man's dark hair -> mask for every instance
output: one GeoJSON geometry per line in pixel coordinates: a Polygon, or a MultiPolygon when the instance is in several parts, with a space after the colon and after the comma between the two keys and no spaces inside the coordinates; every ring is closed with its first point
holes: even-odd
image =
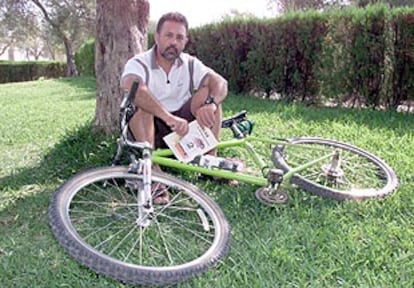
{"type": "Polygon", "coordinates": [[[171,21],[179,23],[184,25],[186,29],[186,32],[188,32],[188,22],[185,16],[178,12],[171,12],[163,15],[159,20],[157,24],[156,31],[158,33],[159,33],[161,29],[163,24],[167,21],[171,21]]]}

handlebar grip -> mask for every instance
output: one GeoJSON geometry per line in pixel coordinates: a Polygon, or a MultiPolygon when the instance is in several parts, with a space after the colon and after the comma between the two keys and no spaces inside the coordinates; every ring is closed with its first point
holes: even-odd
{"type": "Polygon", "coordinates": [[[135,99],[135,95],[139,85],[139,82],[137,81],[133,81],[130,92],[128,96],[128,103],[133,103],[133,102],[135,99]]]}
{"type": "Polygon", "coordinates": [[[229,118],[222,120],[221,128],[230,128],[234,122],[238,123],[246,119],[247,117],[247,112],[246,110],[242,110],[242,111],[236,114],[229,118]]]}
{"type": "Polygon", "coordinates": [[[131,86],[131,88],[129,94],[124,96],[124,97],[120,106],[121,111],[122,110],[124,109],[131,104],[132,104],[135,98],[135,95],[139,85],[139,83],[140,82],[134,81],[131,86]]]}

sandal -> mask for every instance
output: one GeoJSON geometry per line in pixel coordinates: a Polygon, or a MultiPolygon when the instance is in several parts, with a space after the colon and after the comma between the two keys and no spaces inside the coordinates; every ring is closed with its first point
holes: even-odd
{"type": "Polygon", "coordinates": [[[213,176],[201,174],[198,178],[201,180],[206,181],[213,181],[219,183],[217,184],[221,184],[228,185],[233,187],[237,187],[241,184],[240,183],[238,180],[232,179],[226,179],[213,176]]]}
{"type": "Polygon", "coordinates": [[[165,205],[169,203],[170,199],[170,197],[168,189],[164,184],[158,183],[153,183],[152,186],[152,200],[154,204],[159,205],[165,205]]]}
{"type": "MultiPolygon", "coordinates": [[[[240,185],[240,181],[233,179],[226,179],[218,177],[206,175],[204,175],[203,174],[199,176],[199,179],[203,180],[207,180],[216,182],[220,184],[228,185],[234,187],[236,187],[240,185]]],[[[238,172],[242,172],[246,170],[246,165],[244,161],[234,158],[225,158],[229,163],[233,163],[233,167],[237,167],[238,172]]]]}

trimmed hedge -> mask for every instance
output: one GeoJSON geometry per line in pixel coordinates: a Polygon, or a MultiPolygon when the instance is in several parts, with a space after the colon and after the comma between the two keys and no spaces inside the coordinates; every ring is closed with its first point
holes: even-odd
{"type": "Polygon", "coordinates": [[[361,104],[373,107],[385,104],[384,100],[387,96],[387,78],[393,63],[389,53],[394,47],[390,25],[393,21],[386,6],[374,6],[364,10],[350,10],[343,13],[330,15],[328,24],[329,30],[324,45],[324,54],[320,78],[325,84],[320,90],[331,99],[337,102],[347,101],[353,104],[361,104]]]}
{"type": "Polygon", "coordinates": [[[57,78],[65,76],[66,67],[66,63],[61,62],[41,61],[0,61],[0,83],[16,82],[37,80],[43,78],[57,78]]]}
{"type": "Polygon", "coordinates": [[[395,10],[393,14],[392,31],[393,35],[394,49],[390,51],[390,57],[392,57],[392,66],[390,78],[391,87],[390,88],[393,97],[386,99],[391,107],[396,108],[402,101],[409,100],[414,100],[414,12],[403,10],[395,10]]]}
{"type": "MultiPolygon", "coordinates": [[[[392,9],[383,3],[365,8],[349,8],[341,10],[333,10],[322,13],[314,11],[295,12],[273,19],[232,19],[191,29],[186,51],[194,55],[228,79],[230,90],[237,93],[257,93],[268,97],[274,95],[285,101],[299,101],[311,104],[323,102],[355,104],[371,107],[395,108],[406,100],[414,100],[414,8],[404,8],[392,9]]],[[[89,40],[77,57],[78,67],[94,67],[93,58],[93,42],[89,40]]],[[[91,75],[90,69],[79,69],[83,75],[91,75]]],[[[153,43],[153,35],[148,35],[149,43],[153,43]]]]}
{"type": "Polygon", "coordinates": [[[191,40],[187,50],[194,54],[229,80],[230,90],[247,93],[258,92],[267,96],[274,95],[286,101],[299,101],[311,104],[322,102],[356,104],[368,107],[376,107],[395,108],[405,100],[414,100],[413,86],[414,78],[414,8],[390,9],[386,4],[369,6],[365,9],[355,8],[328,11],[324,13],[310,11],[303,13],[291,13],[278,18],[263,20],[235,20],[201,27],[191,31],[191,40]]]}
{"type": "Polygon", "coordinates": [[[313,98],[319,91],[316,66],[321,60],[321,51],[326,33],[327,29],[327,23],[320,13],[308,13],[305,18],[303,14],[290,14],[288,19],[284,18],[280,18],[261,22],[258,26],[257,36],[253,40],[253,45],[248,54],[248,59],[245,65],[249,81],[248,90],[263,90],[267,96],[273,93],[278,93],[280,97],[290,101],[297,99],[304,101],[315,102],[313,98]]]}

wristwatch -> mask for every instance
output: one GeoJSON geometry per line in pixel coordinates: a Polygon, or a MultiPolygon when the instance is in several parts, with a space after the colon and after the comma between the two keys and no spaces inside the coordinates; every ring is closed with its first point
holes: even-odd
{"type": "Polygon", "coordinates": [[[215,104],[217,107],[218,105],[215,101],[214,97],[210,95],[208,95],[204,103],[204,104],[208,105],[206,104],[215,104]]]}

